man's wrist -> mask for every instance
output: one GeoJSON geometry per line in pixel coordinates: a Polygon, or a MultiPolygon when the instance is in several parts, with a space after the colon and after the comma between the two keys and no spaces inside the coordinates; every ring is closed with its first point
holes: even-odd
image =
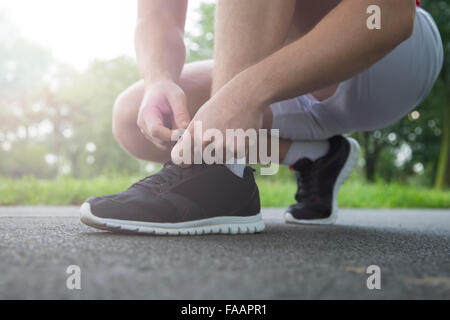
{"type": "Polygon", "coordinates": [[[257,64],[246,69],[239,74],[235,78],[241,99],[246,103],[246,105],[259,111],[263,111],[272,103],[271,98],[272,97],[270,87],[268,86],[268,82],[264,80],[264,76],[261,72],[261,69],[257,64]]]}
{"type": "Polygon", "coordinates": [[[146,90],[152,87],[156,84],[166,82],[171,82],[176,83],[176,81],[172,75],[170,73],[166,72],[153,72],[152,71],[151,76],[144,77],[144,85],[146,90]]]}

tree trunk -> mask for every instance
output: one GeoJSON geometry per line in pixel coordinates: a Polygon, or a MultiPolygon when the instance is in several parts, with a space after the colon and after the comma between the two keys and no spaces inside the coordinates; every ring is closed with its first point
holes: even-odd
{"type": "Polygon", "coordinates": [[[435,181],[435,187],[438,189],[443,189],[450,186],[450,104],[444,109],[443,126],[442,124],[443,132],[441,140],[441,145],[435,181]]]}
{"type": "Polygon", "coordinates": [[[376,146],[374,141],[370,141],[373,139],[370,132],[364,132],[363,135],[364,139],[365,159],[365,174],[367,181],[371,182],[375,182],[376,165],[378,153],[378,149],[376,146]]]}
{"type": "Polygon", "coordinates": [[[365,167],[366,178],[368,182],[374,182],[375,180],[375,173],[376,169],[375,160],[372,156],[367,156],[366,154],[366,169],[365,167]]]}

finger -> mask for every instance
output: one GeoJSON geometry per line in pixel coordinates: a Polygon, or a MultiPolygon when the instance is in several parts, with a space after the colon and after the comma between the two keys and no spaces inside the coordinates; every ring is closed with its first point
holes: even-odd
{"type": "Polygon", "coordinates": [[[162,149],[166,150],[170,146],[172,145],[172,131],[168,128],[164,126],[163,122],[163,118],[162,114],[160,110],[155,109],[144,112],[138,120],[138,125],[145,136],[149,140],[162,149]]]}
{"type": "Polygon", "coordinates": [[[165,143],[170,144],[171,142],[172,132],[170,129],[163,126],[156,126],[154,125],[149,128],[148,127],[149,133],[149,135],[153,138],[164,142],[165,143]]]}
{"type": "MultiPolygon", "coordinates": [[[[184,144],[181,138],[180,138],[171,151],[171,158],[172,162],[184,168],[189,166],[188,161],[187,162],[185,158],[183,158],[183,152],[184,144]]],[[[190,157],[189,153],[186,155],[190,157]]],[[[190,158],[187,159],[190,160],[190,158]]]]}
{"type": "Polygon", "coordinates": [[[181,158],[180,162],[180,166],[185,168],[190,166],[190,165],[194,163],[194,146],[193,133],[192,135],[193,130],[192,126],[189,126],[185,131],[182,136],[178,141],[174,148],[178,148],[178,154],[179,154],[181,158]]]}
{"type": "Polygon", "coordinates": [[[204,134],[203,147],[203,161],[208,164],[216,163],[219,164],[223,164],[224,159],[223,146],[224,141],[223,136],[218,130],[211,131],[207,129],[204,134]]]}
{"type": "Polygon", "coordinates": [[[152,117],[147,117],[143,119],[145,124],[144,126],[147,133],[152,139],[159,140],[169,144],[171,142],[172,132],[169,128],[165,127],[161,121],[152,117]]]}
{"type": "Polygon", "coordinates": [[[187,106],[186,96],[184,92],[180,89],[175,91],[174,91],[167,97],[172,110],[173,116],[174,125],[178,128],[183,129],[187,128],[191,119],[189,113],[187,106]]]}
{"type": "Polygon", "coordinates": [[[152,140],[152,141],[155,146],[164,151],[168,150],[170,145],[169,145],[165,142],[155,139],[152,140]]]}
{"type": "Polygon", "coordinates": [[[167,147],[167,143],[164,141],[157,138],[151,136],[147,129],[147,127],[142,119],[139,119],[138,122],[138,126],[142,135],[148,140],[152,143],[156,145],[160,148],[165,148],[167,147]]]}
{"type": "Polygon", "coordinates": [[[171,141],[175,143],[179,141],[182,137],[185,131],[184,129],[175,129],[177,130],[172,130],[172,132],[171,141]]]}
{"type": "Polygon", "coordinates": [[[223,142],[219,139],[214,139],[204,147],[203,152],[203,159],[204,163],[211,165],[212,164],[225,164],[224,160],[223,151],[223,142]]]}
{"type": "Polygon", "coordinates": [[[192,156],[194,160],[193,164],[201,164],[203,161],[203,151],[206,146],[212,141],[210,140],[204,140],[203,138],[203,134],[193,134],[195,133],[191,134],[192,138],[192,156]]]}
{"type": "Polygon", "coordinates": [[[164,151],[168,149],[169,148],[169,144],[167,142],[151,137],[144,129],[140,129],[141,132],[146,139],[160,149],[164,151]]]}
{"type": "Polygon", "coordinates": [[[155,141],[153,141],[153,144],[159,149],[163,151],[166,151],[170,148],[166,145],[162,144],[155,141]]]}
{"type": "Polygon", "coordinates": [[[226,160],[226,154],[224,150],[224,148],[225,148],[223,139],[214,139],[213,144],[214,142],[214,148],[216,157],[219,161],[219,164],[225,164],[226,160]]]}

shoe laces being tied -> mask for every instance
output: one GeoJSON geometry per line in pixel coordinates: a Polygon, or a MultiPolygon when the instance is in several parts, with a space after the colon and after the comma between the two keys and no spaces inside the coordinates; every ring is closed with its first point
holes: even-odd
{"type": "Polygon", "coordinates": [[[192,165],[186,168],[183,168],[175,164],[171,161],[167,161],[164,165],[162,169],[158,172],[147,177],[135,183],[133,186],[138,185],[142,186],[151,190],[159,192],[163,192],[165,188],[180,180],[189,175],[192,175],[194,171],[205,165],[192,165]]]}

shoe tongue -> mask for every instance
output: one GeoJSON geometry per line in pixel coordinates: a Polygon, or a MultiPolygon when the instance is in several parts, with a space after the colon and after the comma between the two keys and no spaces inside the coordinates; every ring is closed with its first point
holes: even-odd
{"type": "Polygon", "coordinates": [[[162,171],[160,171],[149,176],[144,179],[148,182],[150,182],[156,184],[161,184],[165,182],[164,175],[167,175],[167,171],[176,170],[176,166],[173,162],[169,161],[167,162],[166,162],[161,170],[162,171]]]}
{"type": "Polygon", "coordinates": [[[181,174],[181,172],[186,171],[192,171],[205,166],[203,165],[191,165],[190,167],[184,168],[181,167],[175,164],[171,161],[167,161],[164,165],[161,171],[151,175],[146,178],[147,181],[152,183],[159,184],[166,182],[166,178],[164,178],[168,175],[176,176],[181,174]]]}
{"type": "Polygon", "coordinates": [[[309,169],[314,163],[313,161],[307,158],[301,158],[303,159],[299,159],[296,163],[295,162],[292,166],[293,169],[299,171],[306,170],[304,169],[309,169]]]}
{"type": "Polygon", "coordinates": [[[159,171],[158,173],[151,175],[146,178],[145,179],[146,182],[148,182],[156,184],[161,184],[165,181],[164,180],[161,175],[159,171]]]}

